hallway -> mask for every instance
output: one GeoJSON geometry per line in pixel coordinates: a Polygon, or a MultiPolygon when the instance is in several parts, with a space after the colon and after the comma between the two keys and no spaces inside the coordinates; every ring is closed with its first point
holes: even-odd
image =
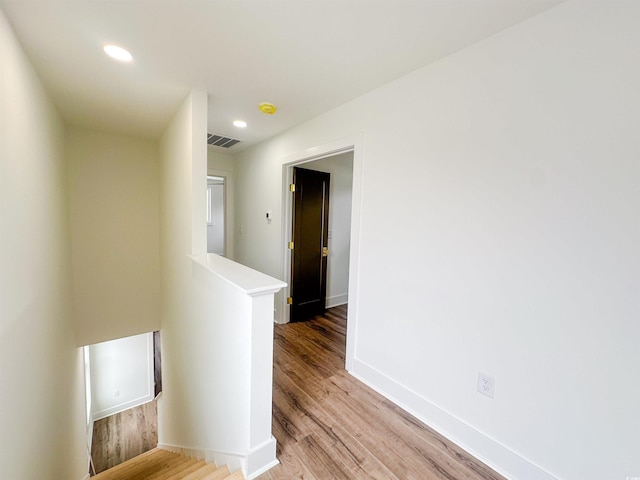
{"type": "Polygon", "coordinates": [[[290,480],[303,478],[307,480],[361,479],[400,480],[418,479],[479,480],[504,480],[502,477],[347,373],[344,368],[347,306],[331,308],[324,314],[309,321],[275,326],[274,360],[273,432],[277,440],[279,465],[257,478],[261,480],[290,480]]]}

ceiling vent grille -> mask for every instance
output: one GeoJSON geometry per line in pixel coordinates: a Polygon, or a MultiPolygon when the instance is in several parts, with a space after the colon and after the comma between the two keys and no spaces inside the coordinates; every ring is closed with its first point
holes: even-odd
{"type": "Polygon", "coordinates": [[[207,133],[207,144],[217,146],[224,148],[229,148],[235,145],[240,142],[240,140],[234,139],[220,135],[207,133]]]}

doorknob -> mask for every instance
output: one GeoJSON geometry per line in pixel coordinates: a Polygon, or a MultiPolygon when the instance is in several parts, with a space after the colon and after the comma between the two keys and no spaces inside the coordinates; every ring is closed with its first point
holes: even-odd
{"type": "Polygon", "coordinates": [[[329,251],[327,247],[323,247],[322,250],[322,255],[323,257],[327,257],[329,253],[329,251]]]}

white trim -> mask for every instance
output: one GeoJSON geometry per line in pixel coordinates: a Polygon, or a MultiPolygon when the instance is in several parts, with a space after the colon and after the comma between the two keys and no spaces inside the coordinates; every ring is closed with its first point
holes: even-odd
{"type": "Polygon", "coordinates": [[[96,421],[116,414],[152,401],[154,398],[153,391],[150,395],[146,395],[142,397],[137,398],[125,403],[114,406],[96,413],[94,419],[96,421]]]}
{"type": "Polygon", "coordinates": [[[345,293],[343,294],[330,297],[327,297],[325,302],[326,304],[326,308],[330,308],[346,304],[348,303],[348,295],[349,294],[345,293]]]}
{"type": "Polygon", "coordinates": [[[497,472],[509,479],[528,480],[559,480],[559,479],[527,459],[448,412],[387,376],[359,359],[354,360],[348,372],[400,407],[416,417],[442,435],[497,472]]]}
{"type": "Polygon", "coordinates": [[[219,177],[224,179],[224,196],[223,200],[224,216],[224,257],[234,260],[235,256],[235,252],[234,248],[235,242],[235,227],[234,204],[234,177],[233,172],[225,170],[213,169],[207,169],[207,176],[212,176],[219,177]]]}
{"type": "MultiPolygon", "coordinates": [[[[207,184],[207,196],[206,200],[207,204],[206,215],[207,226],[214,226],[213,220],[211,200],[212,200],[212,193],[213,195],[212,189],[213,185],[207,184]]],[[[223,203],[223,210],[224,208],[224,201],[223,203]]]]}
{"type": "Polygon", "coordinates": [[[284,282],[257,271],[221,256],[211,253],[205,254],[187,255],[195,264],[214,274],[223,280],[232,285],[244,293],[251,297],[266,295],[276,293],[286,286],[284,282]]]}
{"type": "Polygon", "coordinates": [[[280,463],[276,458],[270,463],[266,465],[260,469],[248,475],[248,480],[252,480],[256,478],[266,472],[280,463]]]}
{"type": "MultiPolygon", "coordinates": [[[[352,151],[353,155],[353,179],[351,229],[349,271],[349,289],[350,307],[348,311],[345,368],[350,368],[356,352],[355,337],[358,315],[358,292],[361,219],[363,157],[363,134],[360,133],[329,143],[286,155],[282,159],[283,176],[282,189],[282,225],[280,259],[282,270],[281,278],[290,285],[290,274],[291,268],[289,251],[287,246],[291,238],[291,227],[292,221],[291,214],[292,196],[288,186],[292,181],[293,167],[298,165],[352,151]]],[[[284,289],[280,299],[281,303],[277,313],[276,323],[288,323],[290,319],[287,299],[290,290],[288,285],[284,289]]]]}
{"type": "Polygon", "coordinates": [[[247,470],[245,474],[249,480],[251,480],[257,477],[271,468],[279,464],[276,455],[276,440],[272,435],[270,439],[255,447],[247,454],[247,470]]]}

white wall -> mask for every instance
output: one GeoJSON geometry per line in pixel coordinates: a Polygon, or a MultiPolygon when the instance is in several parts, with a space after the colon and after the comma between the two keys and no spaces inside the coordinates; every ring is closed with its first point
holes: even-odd
{"type": "Polygon", "coordinates": [[[282,230],[279,217],[266,226],[259,214],[266,205],[280,212],[283,196],[282,165],[293,155],[355,135],[362,135],[361,162],[361,215],[355,219],[362,239],[358,244],[357,298],[349,298],[358,314],[349,318],[356,341],[352,371],[513,479],[596,480],[640,475],[640,410],[639,290],[640,141],[636,131],[640,112],[640,65],[634,61],[640,44],[640,4],[629,2],[567,2],[383,87],[243,153],[236,157],[238,223],[245,228],[236,253],[241,262],[275,276],[281,274],[282,230]],[[494,400],[475,392],[478,370],[496,378],[494,400]],[[403,172],[400,181],[389,182],[390,172],[403,172]],[[379,228],[379,218],[387,219],[384,231],[379,228]]]}
{"type": "Polygon", "coordinates": [[[153,400],[154,393],[153,332],[95,344],[90,346],[92,405],[93,420],[97,420],[117,413],[153,400]]]}
{"type": "Polygon", "coordinates": [[[212,398],[208,389],[210,373],[207,357],[217,354],[206,348],[209,327],[204,322],[209,316],[203,303],[206,299],[194,296],[192,285],[192,262],[186,255],[206,252],[206,218],[204,209],[206,190],[206,144],[202,139],[206,138],[206,94],[194,91],[185,101],[164,134],[161,143],[162,167],[161,173],[162,183],[161,203],[163,292],[162,320],[163,393],[159,400],[159,443],[184,447],[212,447],[210,423],[215,412],[211,407],[212,398]],[[192,209],[202,206],[199,217],[192,216],[192,209]]]}
{"type": "Polygon", "coordinates": [[[229,278],[238,278],[236,264],[224,258],[212,255],[231,277],[214,274],[192,260],[189,256],[200,255],[206,258],[206,218],[205,203],[207,167],[206,146],[205,142],[207,98],[203,92],[193,91],[175,115],[161,140],[161,157],[162,293],[162,326],[163,392],[158,401],[159,442],[163,447],[205,456],[217,463],[229,463],[231,468],[241,467],[250,473],[275,461],[275,442],[271,436],[271,379],[273,295],[253,297],[237,289],[229,278]],[[267,408],[256,409],[256,392],[267,408]],[[255,411],[263,412],[255,419],[255,411]]]}
{"type": "Polygon", "coordinates": [[[234,169],[234,157],[229,154],[222,153],[216,150],[215,147],[209,146],[207,148],[207,168],[210,170],[217,170],[222,171],[229,172],[233,173],[234,169]]]}
{"type": "MultiPolygon", "coordinates": [[[[353,181],[353,152],[348,152],[300,165],[300,167],[312,170],[322,171],[331,174],[330,182],[329,231],[329,238],[328,242],[329,254],[327,261],[327,293],[326,306],[330,307],[344,304],[348,302],[349,263],[351,222],[352,185],[353,181]]],[[[380,228],[384,229],[384,219],[380,218],[380,228]]]]}
{"type": "Polygon", "coordinates": [[[155,141],[69,128],[67,135],[67,158],[68,166],[76,328],[79,345],[86,345],[160,329],[159,300],[160,287],[159,172],[159,150],[155,141]]]}
{"type": "Polygon", "coordinates": [[[0,13],[0,56],[2,65],[0,79],[0,476],[7,479],[60,479],[81,480],[88,471],[88,464],[82,351],[76,347],[73,331],[71,295],[71,268],[64,154],[64,127],[1,11],[0,13]]]}

